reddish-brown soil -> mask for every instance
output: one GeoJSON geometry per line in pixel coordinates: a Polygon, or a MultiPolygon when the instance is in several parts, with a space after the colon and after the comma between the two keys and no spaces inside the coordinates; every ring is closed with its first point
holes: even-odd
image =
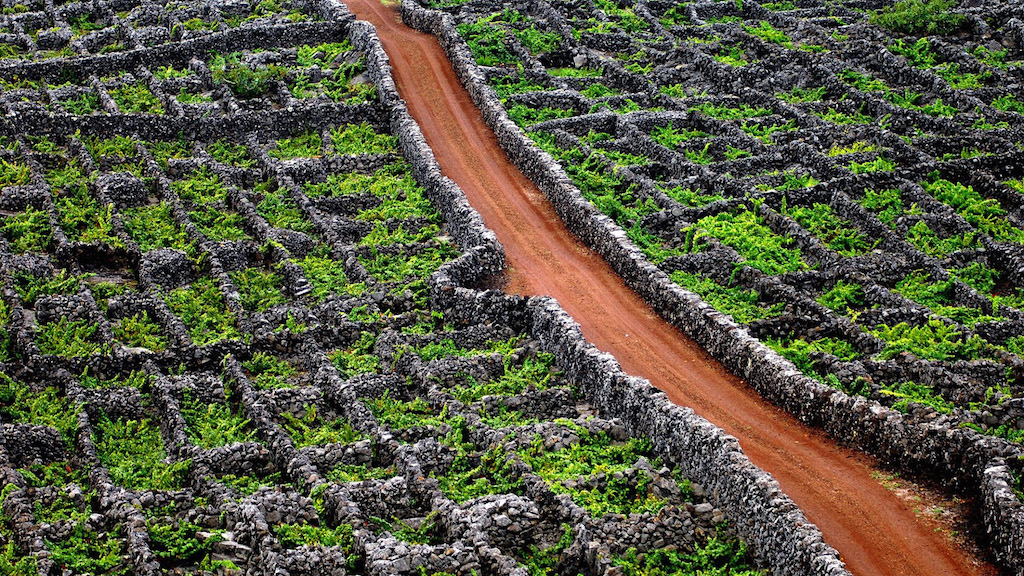
{"type": "Polygon", "coordinates": [[[841,555],[851,571],[858,576],[901,575],[955,576],[996,574],[995,570],[975,559],[947,536],[944,525],[914,510],[915,504],[881,484],[875,463],[863,454],[837,446],[835,442],[761,399],[751,387],[725,369],[690,339],[656,315],[622,280],[603,259],[591,251],[566,229],[543,194],[509,161],[458,79],[436,39],[402,25],[394,8],[381,5],[379,0],[344,0],[357,17],[374,23],[393,65],[397,86],[436,154],[444,173],[458,183],[506,248],[508,265],[506,289],[516,293],[554,296],[581,326],[586,337],[599,348],[614,355],[627,372],[647,378],[681,405],[688,406],[739,439],[744,450],[754,463],[772,474],[841,555]]]}

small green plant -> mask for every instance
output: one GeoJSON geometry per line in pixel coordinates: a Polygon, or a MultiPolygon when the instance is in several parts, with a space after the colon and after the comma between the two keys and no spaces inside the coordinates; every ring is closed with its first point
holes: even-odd
{"type": "Polygon", "coordinates": [[[347,378],[364,373],[372,373],[378,370],[380,359],[374,352],[374,346],[377,340],[373,333],[365,331],[360,334],[359,339],[349,348],[332,352],[329,356],[333,364],[342,375],[347,378]]]}
{"type": "Polygon", "coordinates": [[[229,275],[239,291],[241,303],[246,309],[258,312],[264,312],[273,307],[288,301],[282,290],[284,286],[284,278],[276,272],[257,268],[247,268],[239,271],[232,271],[229,275]]]}
{"type": "Polygon", "coordinates": [[[225,307],[224,300],[218,285],[210,278],[204,277],[194,281],[191,285],[173,290],[165,296],[167,304],[186,326],[193,343],[200,346],[210,344],[221,340],[242,337],[235,324],[234,314],[225,307]]]}
{"type": "Polygon", "coordinates": [[[458,503],[490,494],[523,494],[523,482],[512,470],[513,461],[508,453],[500,448],[495,447],[484,452],[475,457],[463,450],[458,450],[452,465],[444,475],[438,477],[439,487],[445,495],[458,503]]]}
{"type": "Polygon", "coordinates": [[[476,22],[459,24],[457,28],[460,35],[465,38],[477,63],[483,66],[507,65],[516,63],[516,58],[509,49],[508,42],[508,32],[503,28],[494,24],[494,20],[499,14],[479,18],[476,22]]]}
{"type": "Polygon", "coordinates": [[[750,210],[735,210],[702,218],[693,226],[681,232],[684,236],[688,234],[707,234],[734,248],[744,259],[743,264],[773,275],[808,269],[798,248],[791,246],[795,243],[792,238],[780,236],[769,229],[762,218],[750,210]]]}
{"type": "Polygon", "coordinates": [[[313,131],[307,132],[290,138],[280,139],[276,141],[276,147],[269,151],[269,156],[282,160],[304,157],[319,157],[323,155],[323,147],[320,135],[313,131]]]}
{"type": "Polygon", "coordinates": [[[297,447],[301,448],[307,446],[340,443],[347,444],[363,439],[363,435],[357,431],[344,418],[335,418],[331,420],[327,420],[321,417],[315,405],[308,405],[304,407],[305,413],[302,418],[298,418],[289,413],[280,414],[283,419],[282,426],[292,439],[297,447]]]}
{"type": "Polygon", "coordinates": [[[848,314],[852,311],[866,306],[866,297],[862,288],[859,284],[849,283],[839,279],[833,287],[824,292],[821,296],[817,298],[817,302],[826,307],[840,314],[848,314]]]}
{"type": "Polygon", "coordinates": [[[93,439],[100,462],[109,470],[111,478],[115,483],[129,489],[152,490],[174,490],[181,487],[187,471],[191,465],[190,460],[167,463],[166,454],[158,426],[148,419],[134,420],[113,420],[101,411],[94,425],[93,439]]]}
{"type": "Polygon", "coordinates": [[[56,566],[75,574],[92,574],[108,576],[122,576],[130,573],[130,567],[126,562],[126,544],[122,538],[120,528],[107,532],[96,532],[79,523],[74,526],[68,536],[63,540],[46,542],[50,553],[50,558],[56,566]]]}
{"type": "Polygon", "coordinates": [[[892,6],[888,6],[877,12],[870,17],[870,23],[895,32],[918,35],[940,35],[953,33],[961,29],[967,23],[964,15],[951,12],[954,5],[953,0],[902,0],[892,6]]]}
{"type": "Polygon", "coordinates": [[[98,325],[87,320],[70,320],[66,317],[62,317],[54,321],[38,326],[35,338],[36,343],[43,354],[52,354],[67,357],[78,357],[110,353],[110,344],[98,341],[98,325]]]}
{"type": "Polygon", "coordinates": [[[237,52],[226,55],[215,54],[211,59],[208,64],[215,82],[227,85],[234,95],[243,99],[249,99],[259,97],[269,91],[272,83],[285,77],[287,73],[286,69],[275,65],[270,65],[253,67],[242,63],[242,53],[237,52]]]}
{"type": "Polygon", "coordinates": [[[272,354],[265,352],[256,352],[251,359],[242,364],[244,368],[250,372],[253,384],[259,389],[270,389],[291,387],[287,380],[299,374],[297,370],[287,361],[276,357],[272,354]]]}
{"type": "Polygon", "coordinates": [[[854,256],[862,254],[873,248],[874,244],[850,222],[839,217],[829,205],[825,204],[815,203],[810,207],[799,206],[787,207],[784,202],[781,212],[797,221],[802,226],[817,236],[831,249],[844,256],[854,256]]]}
{"type": "Polygon", "coordinates": [[[219,140],[206,145],[206,150],[216,161],[233,166],[244,168],[250,168],[256,165],[256,160],[249,157],[247,149],[244,145],[234,143],[224,140],[219,140]]]}
{"type": "Polygon", "coordinates": [[[337,127],[331,130],[331,141],[336,153],[340,155],[359,154],[394,154],[398,153],[397,138],[388,134],[377,132],[372,125],[367,122],[357,124],[349,124],[337,127]]]}
{"type": "Polygon", "coordinates": [[[891,397],[895,400],[891,408],[904,412],[908,411],[911,402],[930,407],[943,414],[950,414],[955,406],[934,391],[932,387],[922,384],[911,382],[904,382],[885,386],[879,393],[891,397]]]}
{"type": "Polygon", "coordinates": [[[145,348],[155,352],[159,352],[165,349],[168,343],[166,338],[162,333],[160,326],[149,318],[148,312],[142,311],[130,317],[124,318],[112,326],[113,335],[123,343],[128,346],[145,348]]]}
{"type": "Polygon", "coordinates": [[[13,215],[4,216],[0,222],[0,231],[7,240],[11,251],[20,254],[28,252],[48,252],[53,246],[49,214],[43,210],[37,210],[28,205],[24,211],[13,215]]]}
{"type": "Polygon", "coordinates": [[[6,422],[50,426],[59,431],[67,447],[73,446],[77,428],[77,418],[78,408],[69,402],[57,388],[49,387],[35,393],[28,385],[0,372],[0,413],[6,422]]]}
{"type": "Polygon", "coordinates": [[[688,555],[677,550],[666,550],[656,549],[640,555],[635,548],[628,549],[624,554],[613,557],[612,564],[621,568],[625,574],[645,575],[694,574],[741,576],[766,576],[767,571],[754,569],[743,542],[727,539],[719,533],[688,555]]]}
{"type": "Polygon", "coordinates": [[[196,246],[188,237],[187,233],[176,224],[169,204],[162,202],[158,204],[124,210],[124,220],[125,228],[142,251],[164,248],[171,248],[181,250],[193,257],[197,254],[196,246]]]}
{"type": "Polygon", "coordinates": [[[135,84],[125,85],[110,91],[110,95],[117,104],[122,113],[137,113],[160,114],[164,112],[163,106],[159,99],[142,83],[133,83],[135,84]]]}
{"type": "Polygon", "coordinates": [[[223,403],[213,402],[207,403],[195,397],[190,391],[186,389],[182,402],[181,413],[186,423],[189,437],[199,447],[207,449],[238,443],[251,442],[256,440],[255,434],[247,419],[235,413],[229,405],[223,403]]]}

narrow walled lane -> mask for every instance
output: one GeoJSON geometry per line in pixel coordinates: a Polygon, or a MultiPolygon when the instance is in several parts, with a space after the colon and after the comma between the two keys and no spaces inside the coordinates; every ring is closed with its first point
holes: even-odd
{"type": "Polygon", "coordinates": [[[976,563],[938,529],[940,525],[917,515],[909,504],[877,481],[873,461],[862,454],[837,446],[832,440],[761,399],[753,389],[726,370],[687,337],[656,315],[599,256],[593,253],[566,229],[543,194],[510,162],[458,80],[436,39],[400,24],[396,10],[382,5],[379,0],[344,0],[352,12],[375,25],[392,63],[398,90],[421,127],[445,173],[462,187],[472,204],[505,247],[509,265],[507,290],[522,294],[553,295],[581,326],[586,337],[602,350],[613,354],[627,372],[645,377],[677,403],[689,407],[737,438],[752,461],[775,477],[783,489],[821,530],[827,542],[838,550],[851,571],[859,576],[918,575],[944,576],[994,574],[993,568],[976,563]]]}

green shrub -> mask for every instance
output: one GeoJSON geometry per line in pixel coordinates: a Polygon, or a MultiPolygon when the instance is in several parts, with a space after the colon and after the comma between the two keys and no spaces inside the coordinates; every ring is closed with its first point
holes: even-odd
{"type": "Polygon", "coordinates": [[[215,82],[227,85],[237,98],[248,99],[258,97],[269,91],[272,83],[276,80],[283,79],[287,73],[286,69],[275,65],[261,66],[253,68],[241,62],[242,53],[236,52],[225,56],[217,54],[213,56],[208,64],[215,82]]]}
{"type": "Polygon", "coordinates": [[[483,452],[476,458],[471,458],[469,454],[463,450],[458,451],[452,464],[446,473],[438,478],[438,486],[446,496],[459,503],[475,498],[495,494],[523,494],[523,480],[512,471],[513,460],[503,449],[496,447],[483,452]]]}
{"type": "Polygon", "coordinates": [[[397,138],[389,134],[377,132],[372,125],[367,122],[343,125],[331,130],[331,142],[337,154],[342,155],[365,154],[398,154],[397,138]]]}
{"type": "Polygon", "coordinates": [[[186,232],[178,226],[173,217],[170,205],[162,202],[158,204],[127,209],[123,212],[125,216],[124,221],[125,227],[132,238],[143,252],[155,249],[168,248],[181,250],[194,257],[197,252],[194,242],[190,241],[186,232]]]}
{"type": "Polygon", "coordinates": [[[43,210],[37,210],[29,205],[24,211],[14,215],[3,216],[0,231],[9,243],[11,252],[20,254],[28,252],[48,252],[53,246],[49,214],[43,210]]]}
{"type": "Polygon", "coordinates": [[[110,576],[122,576],[130,573],[130,566],[126,562],[126,546],[121,534],[120,528],[109,532],[96,532],[87,528],[82,524],[76,524],[64,540],[47,542],[50,556],[56,567],[67,570],[74,574],[84,574],[110,576]]]}
{"type": "Polygon", "coordinates": [[[348,349],[340,350],[330,353],[329,357],[333,364],[344,377],[348,378],[363,373],[372,373],[378,370],[380,359],[374,352],[376,337],[373,333],[365,331],[360,334],[359,340],[348,349]]]}
{"type": "Polygon", "coordinates": [[[966,23],[966,17],[960,14],[951,13],[950,9],[956,4],[951,0],[902,0],[892,6],[888,6],[877,12],[870,17],[870,23],[895,32],[919,35],[933,35],[950,34],[963,28],[966,23]]]}
{"type": "Polygon", "coordinates": [[[887,385],[879,393],[895,398],[892,408],[907,413],[911,402],[931,407],[940,413],[947,414],[951,413],[955,406],[939,395],[929,386],[912,382],[903,382],[903,383],[887,385]]]}
{"type": "Polygon", "coordinates": [[[923,326],[912,326],[906,323],[901,323],[894,326],[880,325],[870,332],[887,343],[886,347],[877,355],[880,360],[890,359],[904,352],[909,352],[921,359],[945,361],[962,360],[973,360],[991,357],[991,346],[987,344],[976,334],[965,340],[957,327],[945,324],[937,319],[931,319],[923,326]]]}
{"type": "Polygon", "coordinates": [[[744,260],[743,264],[772,275],[804,270],[809,267],[803,260],[799,248],[790,248],[794,243],[794,239],[776,234],[767,227],[763,219],[750,209],[741,211],[725,212],[702,218],[695,224],[681,232],[684,236],[690,233],[691,228],[697,235],[704,234],[712,236],[735,249],[744,260]]]}
{"type": "Polygon", "coordinates": [[[507,44],[508,32],[503,28],[494,24],[494,20],[499,14],[479,18],[476,22],[459,24],[457,28],[461,36],[465,38],[472,53],[477,63],[483,66],[491,66],[516,63],[516,59],[509,49],[507,44]]]}
{"type": "Polygon", "coordinates": [[[163,114],[164,110],[163,106],[159,99],[142,83],[135,83],[110,90],[110,95],[117,104],[119,109],[122,113],[136,113],[163,114]]]}
{"type": "Polygon", "coordinates": [[[624,554],[613,557],[612,564],[622,569],[625,574],[640,576],[660,576],[694,574],[713,576],[765,576],[768,572],[764,570],[758,570],[752,567],[752,559],[748,556],[745,545],[741,542],[718,535],[713,537],[704,544],[688,554],[675,550],[655,549],[640,555],[635,548],[628,549],[624,554]]]}
{"type": "Polygon", "coordinates": [[[157,323],[150,319],[146,311],[142,311],[130,317],[124,318],[111,327],[115,337],[127,346],[146,348],[155,352],[159,352],[165,349],[168,343],[157,323]]]}
{"type": "Polygon", "coordinates": [[[224,300],[217,284],[211,278],[205,277],[197,280],[188,286],[175,289],[165,296],[165,300],[170,308],[184,323],[194,344],[201,346],[213,343],[225,339],[242,338],[235,324],[234,314],[225,307],[224,300]]]}
{"type": "Polygon", "coordinates": [[[39,392],[33,392],[27,384],[13,379],[0,371],[0,413],[6,422],[47,426],[55,428],[61,435],[68,447],[73,446],[78,426],[77,421],[78,408],[66,399],[56,387],[49,387],[39,392]]]}
{"type": "Polygon", "coordinates": [[[346,444],[355,442],[365,437],[353,428],[348,421],[342,418],[327,420],[320,416],[315,405],[306,405],[305,414],[302,418],[297,418],[287,412],[281,415],[284,420],[283,427],[298,448],[315,445],[342,443],[346,444]]]}
{"type": "Polygon", "coordinates": [[[828,204],[815,203],[810,207],[796,206],[788,208],[784,202],[781,212],[795,220],[802,226],[819,238],[831,249],[844,256],[856,256],[868,252],[877,244],[877,240],[873,243],[850,222],[839,217],[828,204]]]}
{"type": "Polygon", "coordinates": [[[95,354],[105,354],[110,352],[110,344],[98,341],[98,325],[87,320],[70,320],[66,317],[62,317],[52,322],[38,325],[35,337],[35,341],[39,348],[41,353],[72,357],[89,356],[95,354]]]}
{"type": "Polygon", "coordinates": [[[93,427],[93,439],[100,462],[109,470],[111,478],[118,485],[129,489],[148,490],[175,490],[180,488],[191,464],[189,460],[169,463],[165,461],[167,455],[160,434],[159,427],[148,419],[134,420],[111,420],[106,414],[101,412],[93,427]]]}
{"type": "Polygon", "coordinates": [[[216,402],[207,403],[196,398],[189,390],[185,390],[181,407],[181,413],[185,421],[189,437],[200,448],[209,449],[232,444],[256,441],[256,437],[248,419],[238,414],[227,404],[216,402]]]}

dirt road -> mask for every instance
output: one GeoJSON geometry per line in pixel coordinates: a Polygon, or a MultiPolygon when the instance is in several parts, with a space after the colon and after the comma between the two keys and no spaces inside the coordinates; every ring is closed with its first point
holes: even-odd
{"type": "Polygon", "coordinates": [[[736,437],[754,464],[771,473],[858,576],[918,575],[923,576],[989,575],[997,572],[971,558],[941,531],[936,522],[914,513],[913,506],[877,481],[871,458],[836,445],[832,440],[762,400],[753,389],[722,367],[691,340],[656,315],[599,256],[588,249],[566,229],[543,194],[509,161],[456,77],[436,38],[415,31],[400,23],[395,9],[381,5],[379,0],[344,0],[357,17],[375,24],[392,63],[397,86],[437,156],[445,175],[457,182],[507,250],[509,290],[521,294],[553,295],[581,326],[586,337],[599,348],[614,355],[626,371],[649,379],[679,404],[688,406],[736,437]]]}

